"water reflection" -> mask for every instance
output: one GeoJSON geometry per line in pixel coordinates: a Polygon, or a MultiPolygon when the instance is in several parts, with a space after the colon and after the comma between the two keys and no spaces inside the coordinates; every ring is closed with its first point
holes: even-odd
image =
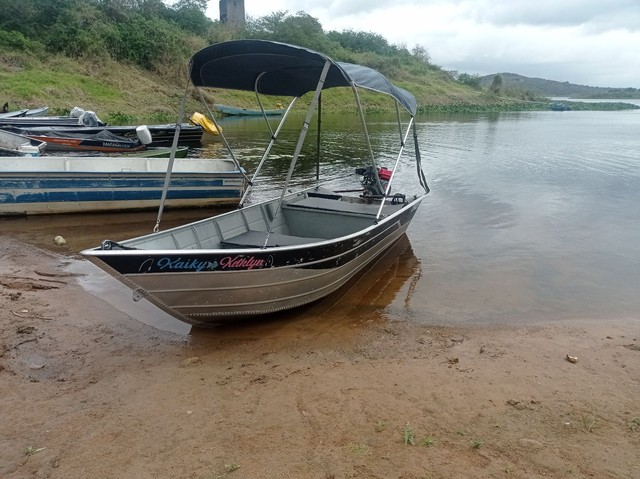
{"type": "MultiPolygon", "coordinates": [[[[417,118],[423,162],[432,192],[422,204],[408,231],[410,253],[400,255],[399,262],[366,277],[340,296],[284,315],[269,322],[247,326],[248,334],[303,334],[314,328],[327,334],[339,324],[355,325],[390,317],[435,324],[522,322],[588,318],[637,318],[640,307],[640,191],[640,134],[640,112],[574,112],[569,115],[546,112],[468,115],[430,115],[417,118]]],[[[25,241],[52,249],[55,235],[66,237],[68,254],[99,244],[104,238],[121,239],[149,233],[155,224],[156,211],[148,212],[13,219],[0,219],[1,233],[12,234],[25,241]]],[[[332,154],[320,166],[337,189],[357,186],[355,170],[367,156],[356,116],[328,116],[322,124],[328,134],[319,148],[332,154]]],[[[268,140],[262,119],[225,120],[222,124],[246,169],[252,173],[268,140]]],[[[281,145],[273,149],[280,159],[265,169],[249,201],[258,201],[281,187],[290,144],[296,140],[300,125],[295,121],[281,132],[281,145]]],[[[399,136],[393,117],[375,115],[371,125],[374,145],[393,162],[399,136]]],[[[313,126],[297,170],[302,184],[314,185],[316,147],[313,126]]],[[[162,228],[218,214],[218,209],[165,211],[162,228]]],[[[394,192],[411,192],[415,167],[409,158],[413,145],[407,145],[409,155],[402,158],[394,192]]],[[[209,156],[226,155],[218,139],[208,138],[199,154],[209,156]]],[[[243,334],[232,328],[219,334],[243,334]]]]}
{"type": "Polygon", "coordinates": [[[349,339],[362,333],[364,325],[387,320],[386,308],[396,300],[406,308],[411,304],[416,283],[421,275],[420,262],[413,252],[408,237],[404,234],[393,246],[372,265],[338,291],[312,304],[292,310],[245,320],[241,322],[211,329],[191,328],[191,341],[200,344],[205,344],[209,341],[224,338],[243,338],[272,337],[301,338],[311,335],[320,340],[324,337],[333,341],[337,338],[349,339]]]}

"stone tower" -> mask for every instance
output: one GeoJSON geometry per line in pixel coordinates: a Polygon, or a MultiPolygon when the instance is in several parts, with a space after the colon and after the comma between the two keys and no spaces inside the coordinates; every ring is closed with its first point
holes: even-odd
{"type": "Polygon", "coordinates": [[[220,18],[221,23],[232,24],[239,26],[244,26],[245,22],[245,13],[244,0],[219,0],[220,18]]]}

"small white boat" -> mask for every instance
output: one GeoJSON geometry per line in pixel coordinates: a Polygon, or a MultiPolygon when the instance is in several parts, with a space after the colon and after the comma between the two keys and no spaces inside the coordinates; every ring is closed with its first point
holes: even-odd
{"type": "Polygon", "coordinates": [[[46,115],[49,109],[50,108],[46,106],[33,109],[26,109],[11,111],[8,110],[8,103],[5,103],[0,114],[0,118],[25,117],[38,116],[38,117],[46,115]]]}
{"type": "Polygon", "coordinates": [[[285,113],[286,109],[282,108],[274,109],[251,109],[220,104],[215,104],[214,107],[216,110],[225,115],[232,116],[260,116],[264,115],[269,116],[279,116],[285,113]]]}
{"type": "Polygon", "coordinates": [[[32,109],[28,109],[24,115],[24,116],[29,117],[42,117],[47,115],[48,113],[49,107],[47,106],[43,106],[45,107],[41,107],[32,109]]]}
{"type": "MultiPolygon", "coordinates": [[[[165,185],[167,165],[171,158],[44,156],[36,158],[12,157],[0,157],[0,216],[31,215],[96,212],[126,210],[156,209],[160,203],[165,185]]],[[[171,190],[166,197],[167,206],[178,208],[237,204],[245,188],[244,172],[240,170],[231,159],[174,159],[173,173],[170,179],[171,190]]]]}
{"type": "Polygon", "coordinates": [[[23,135],[0,129],[0,156],[39,156],[43,154],[47,145],[46,142],[28,137],[23,135]]]}
{"type": "MultiPolygon", "coordinates": [[[[414,118],[417,108],[414,96],[389,82],[381,73],[366,67],[335,61],[320,53],[296,46],[262,40],[240,40],[211,45],[196,53],[190,62],[190,80],[195,87],[227,88],[254,92],[258,95],[288,96],[293,98],[276,130],[272,132],[250,184],[254,184],[297,98],[308,93],[313,96],[293,152],[282,190],[267,201],[246,205],[249,188],[236,210],[159,232],[162,210],[160,206],[155,232],[141,237],[119,241],[104,240],[100,246],[81,252],[89,259],[132,289],[134,300],[146,299],[177,318],[194,325],[205,326],[301,306],[326,296],[341,287],[400,239],[429,190],[422,170],[414,118]],[[319,176],[308,179],[317,186],[289,193],[292,176],[301,151],[322,90],[335,87],[347,87],[354,91],[369,155],[368,165],[358,169],[357,189],[348,194],[320,185],[319,176]],[[392,169],[382,169],[369,141],[364,114],[358,92],[361,88],[384,94],[396,103],[398,114],[398,153],[392,169]],[[416,180],[412,192],[390,194],[390,188],[400,160],[410,148],[414,164],[411,170],[416,180]],[[410,132],[414,138],[413,144],[405,149],[410,132]]],[[[235,158],[222,131],[221,139],[235,158]]],[[[322,125],[318,116],[318,132],[322,125]]]]}

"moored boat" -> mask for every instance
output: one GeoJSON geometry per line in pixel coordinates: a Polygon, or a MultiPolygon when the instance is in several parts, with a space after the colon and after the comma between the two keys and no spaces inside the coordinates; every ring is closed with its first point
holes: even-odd
{"type": "Polygon", "coordinates": [[[274,109],[251,109],[220,104],[215,104],[214,107],[215,109],[224,115],[233,116],[260,116],[264,115],[271,116],[279,116],[285,113],[286,109],[282,108],[274,109]]]}
{"type": "Polygon", "coordinates": [[[138,138],[130,138],[117,135],[106,130],[103,130],[93,134],[72,132],[64,133],[54,131],[42,132],[35,132],[28,130],[17,130],[23,135],[33,139],[45,142],[47,151],[68,151],[114,153],[119,152],[134,152],[145,149],[145,144],[141,141],[140,134],[138,138]]]}
{"type": "MultiPolygon", "coordinates": [[[[39,158],[0,157],[0,216],[14,216],[151,209],[157,208],[163,195],[169,158],[44,156],[39,158]]],[[[167,206],[176,208],[237,204],[245,188],[244,172],[240,170],[232,160],[216,159],[185,159],[176,159],[170,181],[171,190],[166,197],[167,206]]]]}
{"type": "Polygon", "coordinates": [[[571,106],[561,102],[551,102],[549,106],[550,110],[555,111],[571,111],[571,106]]]}
{"type": "Polygon", "coordinates": [[[43,106],[45,107],[40,107],[32,109],[28,109],[24,116],[31,117],[31,116],[38,117],[46,116],[48,112],[49,108],[48,106],[43,106]]]}
{"type": "MultiPolygon", "coordinates": [[[[152,147],[171,146],[177,133],[178,137],[178,144],[183,145],[192,145],[201,143],[203,134],[203,129],[200,125],[196,125],[185,122],[180,124],[178,129],[176,124],[158,124],[146,125],[152,137],[152,142],[147,145],[152,147]]],[[[107,126],[106,129],[111,132],[118,135],[131,138],[137,137],[136,126],[107,126]]]]}
{"type": "MultiPolygon", "coordinates": [[[[136,238],[114,241],[105,239],[100,246],[86,250],[81,253],[132,289],[134,300],[146,299],[179,319],[194,325],[207,326],[240,318],[294,308],[322,298],[337,290],[403,237],[410,222],[429,190],[422,169],[414,118],[417,108],[415,98],[407,91],[395,86],[379,72],[366,67],[335,61],[320,53],[296,46],[262,40],[240,40],[211,45],[196,53],[190,61],[190,79],[195,88],[205,87],[226,88],[254,92],[258,95],[288,96],[292,99],[277,128],[272,133],[250,183],[255,183],[297,98],[308,93],[313,95],[280,193],[263,202],[248,204],[248,189],[236,210],[163,231],[159,230],[163,208],[161,203],[154,233],[136,238]],[[361,178],[356,192],[342,192],[321,184],[319,175],[309,180],[317,185],[289,193],[292,177],[323,89],[346,86],[354,91],[370,163],[357,171],[361,178]],[[382,169],[369,141],[362,105],[358,90],[362,88],[388,96],[396,103],[398,114],[398,154],[391,169],[382,169]],[[416,179],[413,193],[390,193],[400,159],[412,148],[416,179]],[[411,132],[414,138],[413,147],[405,148],[411,132]]],[[[222,132],[222,140],[234,157],[222,132]]],[[[318,114],[318,132],[321,124],[318,114]]]]}
{"type": "Polygon", "coordinates": [[[32,110],[34,114],[28,114],[30,110],[26,110],[23,115],[17,115],[6,117],[0,117],[0,128],[14,127],[19,128],[46,127],[86,127],[105,126],[106,124],[99,119],[94,112],[79,109],[77,116],[73,109],[71,114],[66,116],[45,116],[48,107],[45,109],[32,110]],[[39,114],[43,116],[35,116],[39,114]]]}
{"type": "MultiPolygon", "coordinates": [[[[59,134],[70,135],[97,135],[105,131],[115,135],[129,139],[134,139],[138,138],[137,125],[113,126],[108,125],[106,126],[87,127],[79,126],[37,126],[25,128],[22,127],[0,126],[0,129],[4,129],[8,131],[19,132],[35,136],[40,136],[47,135],[51,136],[59,134]]],[[[203,130],[201,126],[188,123],[181,123],[179,130],[175,124],[166,124],[146,125],[151,137],[151,142],[146,146],[157,147],[164,147],[171,146],[176,132],[178,132],[178,144],[198,144],[202,142],[203,130]]]]}
{"type": "Polygon", "coordinates": [[[24,109],[12,111],[8,111],[8,103],[5,103],[0,114],[0,119],[5,118],[24,117],[39,116],[43,116],[47,114],[49,107],[41,107],[33,109],[24,109]]]}
{"type": "Polygon", "coordinates": [[[33,139],[26,136],[0,129],[0,156],[39,156],[43,154],[47,145],[45,142],[37,139],[33,139]]]}

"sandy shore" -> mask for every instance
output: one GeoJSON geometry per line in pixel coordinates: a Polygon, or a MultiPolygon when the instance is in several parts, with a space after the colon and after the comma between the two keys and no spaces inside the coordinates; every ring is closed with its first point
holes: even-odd
{"type": "Polygon", "coordinates": [[[179,335],[161,331],[138,321],[84,290],[67,266],[72,260],[0,236],[0,477],[5,478],[398,478],[640,478],[640,317],[540,324],[531,327],[457,328],[415,324],[373,308],[367,314],[333,313],[325,302],[272,322],[179,335]],[[566,355],[578,357],[573,364],[566,355]]]}

